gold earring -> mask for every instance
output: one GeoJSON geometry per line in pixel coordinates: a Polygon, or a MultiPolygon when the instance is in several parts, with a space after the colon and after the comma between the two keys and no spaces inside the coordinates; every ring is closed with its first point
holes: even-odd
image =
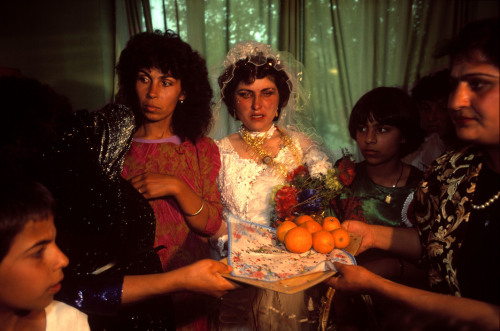
{"type": "Polygon", "coordinates": [[[184,100],[180,100],[180,103],[183,104],[184,102],[184,100]]]}
{"type": "Polygon", "coordinates": [[[233,117],[236,122],[237,118],[237,117],[235,109],[233,112],[233,117]]]}
{"type": "Polygon", "coordinates": [[[278,119],[279,115],[279,112],[277,111],[276,110],[275,119],[278,119]]]}

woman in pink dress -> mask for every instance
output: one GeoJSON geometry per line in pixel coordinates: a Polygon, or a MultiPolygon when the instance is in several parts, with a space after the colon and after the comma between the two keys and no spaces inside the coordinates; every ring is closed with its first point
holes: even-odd
{"type": "MultiPolygon", "coordinates": [[[[209,83],[205,61],[175,34],[169,31],[163,34],[158,31],[153,33],[144,33],[134,36],[121,54],[117,69],[119,78],[119,101],[133,108],[139,122],[130,149],[125,157],[122,175],[147,199],[154,210],[156,221],[155,246],[166,246],[158,251],[164,271],[173,270],[210,256],[208,238],[220,229],[222,207],[216,181],[220,165],[218,148],[211,139],[206,136],[212,122],[211,101],[213,93],[209,83]]],[[[174,299],[176,321],[178,329],[206,330],[209,298],[180,292],[174,299]]]]}

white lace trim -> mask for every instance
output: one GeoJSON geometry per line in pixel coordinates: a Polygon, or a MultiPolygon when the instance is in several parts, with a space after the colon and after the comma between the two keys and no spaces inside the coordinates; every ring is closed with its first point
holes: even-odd
{"type": "Polygon", "coordinates": [[[415,192],[411,192],[407,197],[403,205],[403,207],[401,211],[401,219],[403,224],[410,228],[414,226],[413,225],[410,221],[408,217],[408,210],[411,203],[413,199],[414,193],[415,192]]]}

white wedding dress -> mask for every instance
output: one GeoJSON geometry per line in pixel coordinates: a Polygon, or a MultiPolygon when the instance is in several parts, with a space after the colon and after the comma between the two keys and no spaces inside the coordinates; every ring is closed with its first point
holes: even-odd
{"type": "MultiPolygon", "coordinates": [[[[319,304],[319,297],[313,298],[303,292],[292,294],[283,294],[268,290],[259,289],[255,287],[247,287],[230,293],[223,297],[217,330],[309,330],[311,322],[308,318],[308,308],[319,304]]],[[[229,139],[226,137],[217,142],[221,157],[221,167],[218,177],[218,183],[224,209],[222,218],[226,221],[228,212],[242,219],[263,225],[269,225],[272,208],[270,204],[270,197],[273,189],[278,185],[285,183],[285,178],[271,166],[248,159],[241,158],[234,149],[229,139]]],[[[320,173],[325,174],[332,166],[325,154],[302,133],[286,130],[285,132],[290,138],[296,149],[299,158],[313,176],[320,173]]],[[[288,172],[298,167],[296,155],[285,145],[279,152],[274,160],[285,166],[288,172]]]]}

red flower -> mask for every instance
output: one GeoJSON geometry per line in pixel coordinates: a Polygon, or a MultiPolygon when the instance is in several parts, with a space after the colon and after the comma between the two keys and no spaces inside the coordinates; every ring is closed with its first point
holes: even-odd
{"type": "Polygon", "coordinates": [[[279,218],[281,218],[291,214],[293,209],[297,202],[296,196],[297,192],[296,188],[292,186],[285,186],[277,191],[275,199],[276,205],[276,209],[279,218]]]}
{"type": "Polygon", "coordinates": [[[338,164],[339,176],[340,180],[345,186],[349,186],[352,182],[354,180],[355,174],[355,164],[353,160],[349,157],[343,157],[338,164]]]}
{"type": "Polygon", "coordinates": [[[286,177],[287,182],[291,182],[295,179],[300,176],[303,177],[307,177],[309,174],[308,168],[306,166],[302,165],[301,165],[289,173],[288,172],[287,179],[286,177]]]}

